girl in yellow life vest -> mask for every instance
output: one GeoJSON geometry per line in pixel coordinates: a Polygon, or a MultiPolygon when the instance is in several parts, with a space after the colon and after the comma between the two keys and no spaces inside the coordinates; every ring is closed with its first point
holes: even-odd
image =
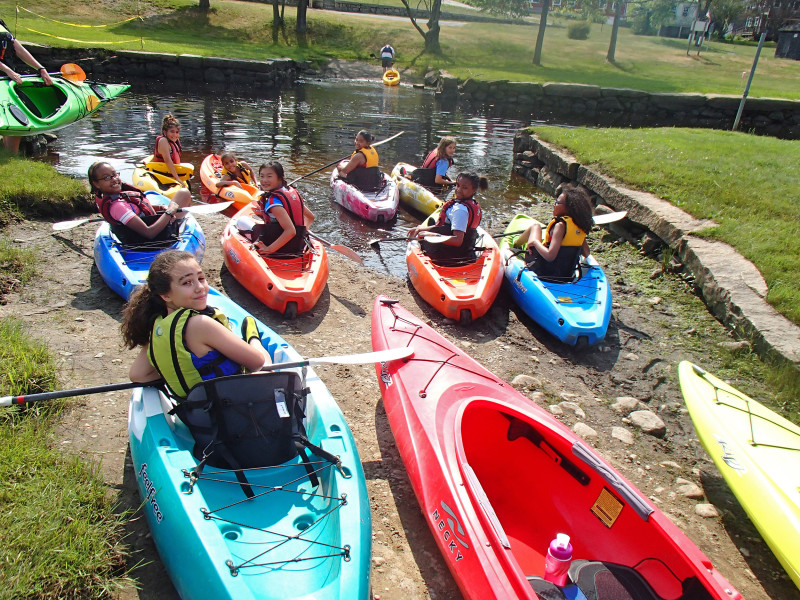
{"type": "Polygon", "coordinates": [[[151,265],[146,285],[137,288],[123,312],[122,331],[124,343],[130,348],[140,347],[141,351],[130,368],[129,374],[131,381],[144,383],[163,378],[174,396],[179,399],[185,399],[192,387],[205,380],[241,372],[242,366],[251,372],[271,363],[270,357],[262,345],[254,320],[248,316],[242,326],[244,340],[227,328],[227,318],[207,305],[209,287],[203,271],[191,253],[170,249],[158,255],[151,265]]]}
{"type": "Polygon", "coordinates": [[[255,185],[255,176],[251,167],[243,161],[238,160],[234,152],[225,152],[220,158],[223,167],[220,180],[216,183],[218,188],[233,186],[242,187],[241,184],[255,185]]]}
{"type": "Polygon", "coordinates": [[[514,245],[518,247],[527,247],[525,260],[527,267],[545,281],[558,282],[567,282],[572,280],[581,255],[587,257],[590,251],[585,237],[593,225],[591,202],[585,189],[572,185],[567,185],[562,188],[555,201],[553,211],[553,218],[548,225],[542,239],[542,229],[540,223],[535,223],[519,236],[514,245]]]}
{"type": "Polygon", "coordinates": [[[340,162],[337,168],[339,177],[344,179],[350,184],[363,191],[372,191],[380,189],[383,179],[379,167],[379,155],[371,145],[374,138],[367,130],[360,130],[354,140],[355,150],[349,159],[340,162]]]}

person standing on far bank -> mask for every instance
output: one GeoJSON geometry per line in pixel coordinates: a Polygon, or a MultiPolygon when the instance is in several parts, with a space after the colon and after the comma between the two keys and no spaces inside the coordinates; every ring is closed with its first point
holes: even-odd
{"type": "Polygon", "coordinates": [[[394,59],[395,55],[395,51],[393,47],[387,42],[384,47],[381,49],[380,54],[384,73],[393,66],[394,59]]]}

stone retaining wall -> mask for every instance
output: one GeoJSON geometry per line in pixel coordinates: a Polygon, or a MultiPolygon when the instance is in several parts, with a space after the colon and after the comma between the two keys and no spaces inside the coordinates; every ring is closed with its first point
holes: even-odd
{"type": "MultiPolygon", "coordinates": [[[[630,89],[612,88],[581,84],[467,80],[463,82],[445,73],[439,73],[438,77],[430,78],[426,82],[436,85],[439,93],[469,104],[491,105],[494,112],[532,115],[534,120],[601,126],[647,127],[654,126],[676,126],[731,129],[741,100],[739,96],[668,93],[653,93],[630,89]]],[[[748,98],[740,121],[739,130],[791,139],[800,138],[800,101],[764,98],[748,98]]]]}
{"type": "Polygon", "coordinates": [[[26,45],[43,65],[51,71],[57,71],[64,62],[77,62],[85,71],[88,79],[107,82],[130,82],[135,89],[157,88],[168,91],[195,91],[216,89],[245,88],[255,90],[277,89],[294,83],[299,73],[310,69],[309,65],[286,58],[271,59],[263,61],[221,58],[184,54],[177,55],[128,50],[82,49],[56,48],[28,43],[26,45]]]}
{"type": "Polygon", "coordinates": [[[787,362],[800,369],[800,328],[780,314],[765,300],[769,288],[757,268],[725,243],[704,239],[692,234],[714,223],[695,218],[668,202],[651,194],[629,189],[583,166],[572,156],[548,144],[523,129],[514,138],[514,172],[526,178],[552,195],[558,185],[568,181],[577,182],[589,190],[596,204],[628,211],[627,217],[620,225],[639,236],[646,231],[645,238],[656,238],[675,251],[675,255],[692,276],[711,312],[740,338],[748,339],[760,356],[779,363],[787,362]]]}

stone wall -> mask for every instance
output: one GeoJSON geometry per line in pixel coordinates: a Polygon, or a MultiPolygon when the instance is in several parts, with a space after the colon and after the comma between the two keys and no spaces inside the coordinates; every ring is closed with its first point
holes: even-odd
{"type": "MultiPolygon", "coordinates": [[[[491,105],[493,113],[532,115],[534,120],[601,126],[643,127],[648,126],[675,126],[731,129],[741,100],[738,96],[668,93],[653,93],[630,89],[612,88],[581,84],[467,80],[462,82],[444,72],[430,80],[442,96],[456,97],[461,102],[483,106],[491,105]]],[[[739,130],[791,139],[800,138],[800,101],[763,98],[748,98],[740,121],[739,130]]]]}
{"type": "Polygon", "coordinates": [[[754,349],[763,357],[779,363],[789,363],[800,369],[800,328],[780,314],[766,302],[768,287],[757,268],[730,246],[722,242],[704,239],[693,234],[715,223],[697,219],[670,203],[651,194],[630,189],[582,165],[572,156],[544,142],[526,130],[522,130],[515,135],[513,170],[552,195],[562,182],[576,182],[588,189],[596,205],[610,207],[604,210],[625,210],[628,214],[624,222],[612,224],[611,228],[627,240],[635,240],[643,251],[654,251],[661,245],[669,246],[674,252],[673,266],[691,277],[712,313],[739,337],[750,341],[754,349]]]}
{"type": "Polygon", "coordinates": [[[127,50],[81,49],[55,48],[28,43],[26,45],[43,65],[51,71],[58,71],[63,62],[74,62],[80,65],[86,73],[88,79],[107,82],[130,82],[135,89],[156,88],[167,91],[198,91],[218,89],[245,88],[253,90],[263,90],[276,89],[293,84],[299,73],[310,69],[310,65],[285,58],[271,59],[263,61],[222,58],[183,54],[179,55],[127,50]]]}

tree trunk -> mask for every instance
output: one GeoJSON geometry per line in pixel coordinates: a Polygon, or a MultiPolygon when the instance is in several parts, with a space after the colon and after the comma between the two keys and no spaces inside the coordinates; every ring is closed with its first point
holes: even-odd
{"type": "Polygon", "coordinates": [[[439,21],[441,10],[441,4],[442,0],[434,0],[431,10],[430,17],[427,23],[428,30],[425,35],[425,51],[430,53],[439,54],[441,53],[441,49],[439,41],[439,34],[440,30],[439,21]]]}
{"type": "Polygon", "coordinates": [[[198,6],[199,10],[205,12],[209,12],[210,10],[210,0],[199,0],[199,4],[198,6]]]}
{"type": "Polygon", "coordinates": [[[279,0],[273,0],[273,29],[278,27],[283,24],[280,15],[280,11],[279,0]]]}
{"type": "Polygon", "coordinates": [[[615,63],[615,55],[618,31],[622,8],[623,3],[622,0],[617,0],[616,5],[612,28],[609,47],[607,55],[607,61],[611,63],[615,63]]]}
{"type": "Polygon", "coordinates": [[[305,33],[307,30],[307,24],[306,20],[307,12],[308,0],[298,0],[297,8],[296,31],[298,33],[305,33]]]}
{"type": "Polygon", "coordinates": [[[533,64],[539,66],[541,65],[541,59],[542,49],[547,22],[547,18],[550,4],[550,0],[543,0],[540,17],[540,20],[535,49],[533,60],[533,64]]]}

